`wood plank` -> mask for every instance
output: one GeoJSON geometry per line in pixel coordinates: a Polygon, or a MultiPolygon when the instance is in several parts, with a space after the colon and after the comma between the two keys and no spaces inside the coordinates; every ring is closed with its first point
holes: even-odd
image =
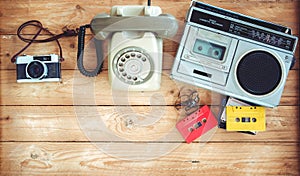
{"type": "Polygon", "coordinates": [[[95,1],[92,3],[80,2],[79,0],[71,1],[56,1],[48,2],[47,5],[38,1],[32,1],[25,0],[21,1],[1,1],[1,25],[0,29],[1,33],[9,34],[16,33],[18,26],[27,21],[35,19],[40,20],[43,24],[47,28],[55,33],[57,33],[66,26],[71,27],[77,27],[83,24],[89,23],[92,18],[98,13],[104,12],[108,13],[112,5],[110,1],[95,1]],[[20,14],[22,14],[22,18],[20,18],[20,14]],[[47,10],[45,14],[45,9],[47,10]]]}
{"type": "MultiPolygon", "coordinates": [[[[137,4],[146,5],[146,1],[122,1],[118,0],[108,1],[87,1],[83,2],[78,0],[70,1],[58,1],[48,2],[46,6],[47,10],[45,14],[45,4],[38,1],[33,1],[23,0],[19,1],[5,0],[1,1],[0,30],[0,34],[15,34],[19,25],[26,21],[34,19],[40,20],[45,26],[55,33],[58,33],[64,26],[77,27],[83,24],[89,23],[90,21],[96,14],[105,12],[109,13],[111,6],[116,5],[124,5],[137,4]],[[20,14],[22,14],[22,18],[20,18],[20,14]]],[[[299,26],[297,6],[298,1],[265,1],[261,0],[251,1],[242,0],[237,3],[230,0],[223,1],[204,1],[204,2],[248,15],[277,23],[291,27],[294,31],[295,34],[299,34],[299,26]]],[[[169,13],[174,15],[178,20],[183,21],[191,1],[179,0],[181,1],[170,1],[156,0],[151,4],[160,6],[164,13],[169,13]]]]}
{"type": "MultiPolygon", "coordinates": [[[[111,91],[108,79],[107,59],[104,64],[104,72],[95,78],[86,78],[79,74],[76,65],[77,37],[60,39],[66,60],[62,65],[63,81],[58,83],[43,83],[17,84],[15,76],[15,65],[10,63],[9,58],[24,45],[16,36],[16,31],[20,24],[28,20],[36,19],[41,21],[43,25],[55,33],[60,33],[63,27],[75,28],[88,22],[97,14],[105,12],[109,13],[112,5],[146,4],[146,1],[132,1],[110,0],[88,1],[72,0],[50,1],[45,3],[35,0],[0,0],[0,175],[187,175],[300,175],[299,118],[299,49],[296,53],[297,64],[289,74],[279,108],[266,108],[267,131],[252,135],[236,132],[228,132],[222,129],[214,129],[192,144],[185,144],[182,138],[174,127],[176,123],[182,116],[173,106],[182,87],[195,89],[199,92],[202,104],[210,104],[214,113],[218,112],[218,106],[221,95],[185,84],[175,82],[169,78],[170,71],[182,32],[182,27],[174,39],[164,41],[164,53],[162,87],[159,91],[151,92],[123,92],[111,91]]],[[[299,18],[299,0],[294,0],[267,1],[263,0],[234,0],[210,1],[204,0],[204,2],[265,20],[291,27],[294,34],[300,35],[299,18]]],[[[159,5],[165,13],[172,13],[182,24],[191,1],[184,0],[153,0],[151,5],[159,5]]],[[[34,55],[48,53],[59,53],[55,43],[32,45],[25,53],[34,55]]],[[[87,60],[89,64],[93,66],[94,51],[90,51],[87,60]]],[[[34,32],[26,30],[26,34],[34,32]]],[[[89,30],[87,38],[91,37],[89,30]]]]}
{"type": "MultiPolygon", "coordinates": [[[[1,104],[4,105],[98,105],[156,105],[174,105],[175,100],[177,99],[179,90],[183,87],[190,87],[192,86],[177,83],[170,79],[169,75],[165,71],[162,75],[162,82],[160,91],[142,92],[112,91],[108,80],[107,71],[105,71],[95,78],[90,78],[82,76],[78,71],[63,71],[63,81],[58,83],[46,83],[24,84],[16,83],[15,72],[13,71],[1,71],[1,104]],[[154,100],[160,100],[155,102],[154,100]]],[[[210,104],[213,100],[214,97],[219,97],[221,95],[205,90],[199,88],[200,97],[203,97],[201,101],[210,104]]]]}
{"type": "MultiPolygon", "coordinates": [[[[198,88],[172,80],[169,76],[169,71],[163,71],[162,78],[161,89],[158,91],[142,92],[112,91],[108,80],[107,71],[102,72],[101,74],[94,78],[88,78],[83,76],[77,71],[64,70],[62,73],[63,81],[56,83],[40,83],[28,84],[16,83],[15,71],[11,70],[1,70],[0,74],[1,78],[1,105],[174,105],[174,103],[178,97],[178,92],[184,87],[195,89],[197,88],[202,104],[219,104],[220,99],[220,95],[218,94],[204,89],[198,88]]],[[[292,70],[289,74],[281,100],[281,105],[298,105],[299,87],[299,70],[292,70]]]]}
{"type": "MultiPolygon", "coordinates": [[[[185,115],[171,106],[154,106],[150,107],[144,106],[99,106],[95,107],[87,106],[13,106],[0,106],[1,141],[80,141],[100,141],[117,142],[140,141],[165,142],[169,141],[184,142],[182,138],[175,127],[176,123],[185,115]]],[[[256,135],[252,135],[244,133],[232,132],[226,131],[222,129],[213,129],[210,134],[197,140],[203,142],[207,141],[214,142],[225,142],[240,141],[263,142],[265,141],[298,142],[298,128],[299,120],[296,115],[299,111],[298,106],[282,106],[275,108],[266,108],[266,131],[260,132],[256,135]]],[[[216,116],[219,111],[218,106],[210,107],[216,116]]]]}
{"type": "MultiPolygon", "coordinates": [[[[187,144],[181,144],[175,149],[153,160],[147,156],[148,152],[146,151],[126,150],[126,144],[119,144],[118,150],[110,150],[106,155],[102,149],[97,148],[94,144],[84,143],[41,143],[37,142],[29,143],[4,143],[0,144],[1,175],[8,175],[68,175],[72,172],[72,175],[104,175],[147,175],[151,172],[151,175],[199,175],[199,173],[209,175],[241,175],[299,175],[299,149],[296,143],[240,143],[238,142],[229,144],[225,143],[187,144]],[[123,151],[119,151],[121,146],[123,146],[123,151]],[[139,161],[134,161],[136,156],[139,161]]],[[[169,145],[167,143],[159,145],[169,145]]],[[[151,148],[155,150],[158,148],[151,148]]]]}

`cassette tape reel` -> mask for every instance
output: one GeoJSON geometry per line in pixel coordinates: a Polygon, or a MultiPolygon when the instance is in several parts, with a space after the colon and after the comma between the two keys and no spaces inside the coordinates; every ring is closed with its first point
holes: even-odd
{"type": "Polygon", "coordinates": [[[216,59],[217,60],[222,60],[225,52],[226,47],[214,44],[210,42],[204,40],[196,39],[195,43],[193,47],[193,52],[199,54],[216,59]]]}

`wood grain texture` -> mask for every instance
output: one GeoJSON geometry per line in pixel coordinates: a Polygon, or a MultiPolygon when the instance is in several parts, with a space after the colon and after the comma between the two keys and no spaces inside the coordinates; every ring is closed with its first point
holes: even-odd
{"type": "MultiPolygon", "coordinates": [[[[1,104],[4,105],[173,105],[178,96],[178,91],[183,87],[192,87],[190,86],[175,82],[169,78],[169,74],[163,72],[161,89],[158,91],[152,92],[123,92],[112,90],[108,80],[107,71],[104,72],[95,78],[88,78],[83,76],[77,71],[65,71],[62,73],[63,77],[63,81],[59,82],[44,84],[45,83],[25,84],[20,84],[15,82],[15,71],[1,71],[1,104]],[[150,101],[156,99],[161,101],[150,101]]],[[[211,95],[211,92],[203,89],[198,88],[199,92],[203,98],[202,101],[209,103],[211,102],[214,96],[219,97],[219,94],[215,94],[211,95]]]]}
{"type": "MultiPolygon", "coordinates": [[[[150,174],[161,175],[200,175],[212,175],[233,175],[272,175],[297,175],[299,167],[298,160],[299,150],[296,143],[245,143],[235,142],[230,145],[226,143],[212,143],[200,144],[196,143],[188,145],[182,144],[172,151],[157,159],[138,161],[128,160],[128,158],[134,155],[134,150],[127,150],[127,158],[121,158],[117,156],[118,150],[106,154],[99,148],[92,144],[86,143],[44,143],[40,142],[24,143],[5,143],[0,144],[1,158],[1,174],[6,175],[17,175],[20,173],[27,175],[70,175],[105,175],[146,175],[150,174]],[[194,152],[186,153],[193,148],[194,152]]],[[[160,145],[168,145],[167,143],[160,145]]]]}
{"type": "MultiPolygon", "coordinates": [[[[22,106],[18,107],[12,106],[5,106],[0,108],[0,120],[2,133],[1,136],[1,141],[45,141],[80,141],[112,141],[118,139],[114,138],[107,139],[101,136],[95,136],[95,138],[89,138],[88,132],[99,133],[100,124],[98,128],[90,127],[85,127],[85,122],[79,119],[89,120],[91,123],[96,122],[95,125],[101,120],[106,130],[111,132],[115,135],[123,138],[119,140],[136,141],[157,141],[161,142],[172,141],[183,142],[183,140],[179,135],[175,129],[175,125],[178,120],[183,118],[182,114],[172,106],[155,106],[151,107],[143,106],[134,106],[130,107],[118,106],[102,106],[98,107],[86,106],[72,107],[74,106],[22,106]],[[170,133],[173,138],[161,139],[170,133]],[[132,124],[128,125],[128,120],[132,120],[132,124]]],[[[247,141],[258,142],[262,142],[266,141],[271,142],[285,141],[290,142],[297,142],[299,134],[298,128],[299,124],[299,119],[293,117],[298,113],[298,106],[282,106],[275,108],[267,108],[266,111],[267,130],[256,135],[250,135],[245,133],[229,132],[222,129],[214,130],[212,135],[209,141],[214,142],[247,141]]],[[[219,111],[218,106],[211,106],[212,110],[216,116],[219,111]]]]}
{"type": "MultiPolygon", "coordinates": [[[[204,89],[198,88],[172,80],[169,76],[169,71],[164,71],[162,75],[162,81],[160,90],[148,92],[127,92],[111,90],[111,87],[108,80],[107,71],[102,72],[101,74],[94,78],[88,78],[81,75],[78,70],[74,71],[66,70],[62,71],[63,82],[43,84],[45,83],[24,84],[16,83],[15,72],[14,70],[3,70],[1,72],[1,105],[173,105],[177,98],[180,90],[185,87],[189,87],[198,91],[202,104],[218,104],[220,101],[220,95],[218,94],[204,89]]],[[[298,78],[299,70],[293,70],[289,73],[280,104],[283,105],[298,105],[298,95],[299,85],[298,78]]]]}
{"type": "MultiPolygon", "coordinates": [[[[0,30],[0,34],[15,34],[18,26],[28,20],[37,19],[42,21],[44,25],[48,27],[52,31],[56,33],[61,32],[61,29],[66,26],[73,27],[77,27],[83,24],[89,23],[94,16],[99,13],[109,13],[111,6],[116,5],[127,5],[146,4],[146,1],[122,1],[118,0],[114,1],[107,1],[103,0],[97,1],[87,1],[83,2],[78,0],[72,1],[63,0],[61,1],[48,1],[47,5],[37,0],[28,1],[28,0],[15,1],[7,0],[1,1],[0,30]],[[22,14],[22,18],[20,18],[20,14],[22,14]]],[[[258,0],[252,1],[242,0],[238,1],[228,0],[223,1],[202,1],[220,7],[238,12],[265,20],[274,22],[291,27],[294,31],[295,34],[299,34],[298,18],[296,9],[298,2],[297,0],[289,1],[270,1],[258,0]]],[[[176,1],[174,0],[165,1],[161,0],[154,0],[153,4],[161,7],[164,13],[172,13],[178,20],[183,21],[189,6],[190,2],[185,0],[176,1]]]]}
{"type": "MultiPolygon", "coordinates": [[[[191,0],[152,0],[152,5],[160,6],[164,13],[174,14],[180,25],[178,33],[173,39],[164,39],[164,57],[161,90],[153,92],[126,92],[112,91],[108,79],[107,59],[105,59],[103,72],[95,78],[86,78],[79,73],[76,66],[77,38],[73,37],[60,39],[65,60],[62,64],[62,81],[54,83],[16,84],[15,64],[10,63],[10,58],[25,45],[16,35],[17,28],[24,22],[34,19],[39,20],[51,31],[57,34],[65,27],[72,29],[88,23],[98,13],[109,13],[112,5],[146,5],[146,1],[136,0],[131,1],[113,0],[84,1],[52,0],[46,2],[37,0],[0,0],[0,175],[175,175],[291,175],[300,175],[300,156],[299,105],[299,43],[295,54],[297,63],[289,73],[279,107],[266,108],[266,120],[267,130],[254,135],[237,132],[231,132],[215,128],[190,144],[185,143],[175,127],[176,122],[184,116],[183,112],[176,110],[173,105],[183,87],[197,90],[201,98],[200,105],[209,104],[214,114],[218,114],[221,95],[199,88],[176,82],[169,77],[183,29],[184,19],[191,0]]],[[[299,24],[300,0],[233,0],[211,1],[205,0],[203,2],[290,27],[299,38],[300,29],[299,24]]],[[[33,44],[25,53],[31,55],[59,52],[55,42],[43,44],[33,44]]],[[[85,56],[87,67],[93,67],[95,56],[95,49],[91,41],[92,35],[88,29],[86,39],[86,51],[85,56]]],[[[28,38],[33,37],[35,30],[28,29],[23,32],[28,38]]],[[[44,33],[41,38],[49,37],[44,33]]]]}

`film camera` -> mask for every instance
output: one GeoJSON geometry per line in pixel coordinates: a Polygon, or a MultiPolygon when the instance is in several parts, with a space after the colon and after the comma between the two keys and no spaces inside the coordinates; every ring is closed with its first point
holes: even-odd
{"type": "Polygon", "coordinates": [[[39,56],[29,56],[31,55],[18,56],[16,60],[17,78],[17,82],[47,82],[60,81],[61,79],[61,70],[60,65],[59,56],[54,54],[49,54],[51,55],[39,56]]]}
{"type": "Polygon", "coordinates": [[[264,106],[273,107],[279,104],[289,70],[295,61],[294,54],[297,43],[297,37],[291,35],[291,29],[286,27],[261,20],[199,2],[192,1],[187,17],[186,24],[179,48],[172,68],[171,77],[177,80],[181,81],[237,98],[245,101],[264,106]]]}

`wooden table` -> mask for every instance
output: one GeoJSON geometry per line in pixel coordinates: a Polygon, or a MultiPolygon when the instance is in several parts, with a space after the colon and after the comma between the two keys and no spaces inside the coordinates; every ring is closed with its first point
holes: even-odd
{"type": "MultiPolygon", "coordinates": [[[[65,27],[74,28],[87,23],[98,13],[109,12],[113,5],[138,4],[146,5],[146,1],[122,1],[118,0],[104,1],[72,1],[2,0],[0,8],[1,61],[0,66],[1,94],[0,115],[0,169],[1,175],[154,175],[265,175],[299,175],[299,76],[299,51],[296,52],[297,64],[289,73],[280,106],[266,109],[267,130],[256,135],[234,132],[228,132],[222,129],[215,129],[207,139],[187,144],[178,136],[167,138],[169,133],[176,133],[174,127],[177,121],[181,118],[179,113],[173,106],[180,89],[185,85],[176,83],[168,77],[178,45],[176,41],[164,40],[164,50],[163,69],[161,89],[155,92],[133,92],[121,94],[111,90],[108,80],[107,61],[105,61],[103,72],[95,78],[87,78],[79,74],[76,65],[77,38],[73,37],[60,39],[66,61],[62,63],[62,81],[57,83],[34,83],[24,84],[16,83],[16,76],[15,65],[10,62],[10,58],[25,45],[16,35],[16,30],[23,22],[34,19],[40,20],[49,30],[57,34],[65,27]],[[150,120],[144,117],[150,117],[151,124],[144,125],[137,122],[150,120]],[[93,123],[99,121],[99,117],[103,124],[93,123]],[[135,115],[134,119],[129,119],[135,115]]],[[[299,35],[299,1],[268,1],[258,0],[225,1],[204,1],[207,3],[291,27],[294,34],[299,35]]],[[[172,1],[154,0],[151,4],[160,6],[164,13],[173,14],[179,21],[183,22],[190,2],[186,0],[172,1]]],[[[34,55],[49,53],[58,53],[57,45],[53,42],[44,44],[34,44],[24,53],[34,55]]],[[[198,90],[202,104],[210,104],[213,110],[218,111],[217,101],[220,95],[202,89],[191,87],[198,90]]],[[[175,38],[179,41],[182,31],[182,27],[175,38]]],[[[27,30],[27,34],[33,34],[32,30],[27,30]]],[[[86,38],[92,38],[90,34],[86,38]]]]}

